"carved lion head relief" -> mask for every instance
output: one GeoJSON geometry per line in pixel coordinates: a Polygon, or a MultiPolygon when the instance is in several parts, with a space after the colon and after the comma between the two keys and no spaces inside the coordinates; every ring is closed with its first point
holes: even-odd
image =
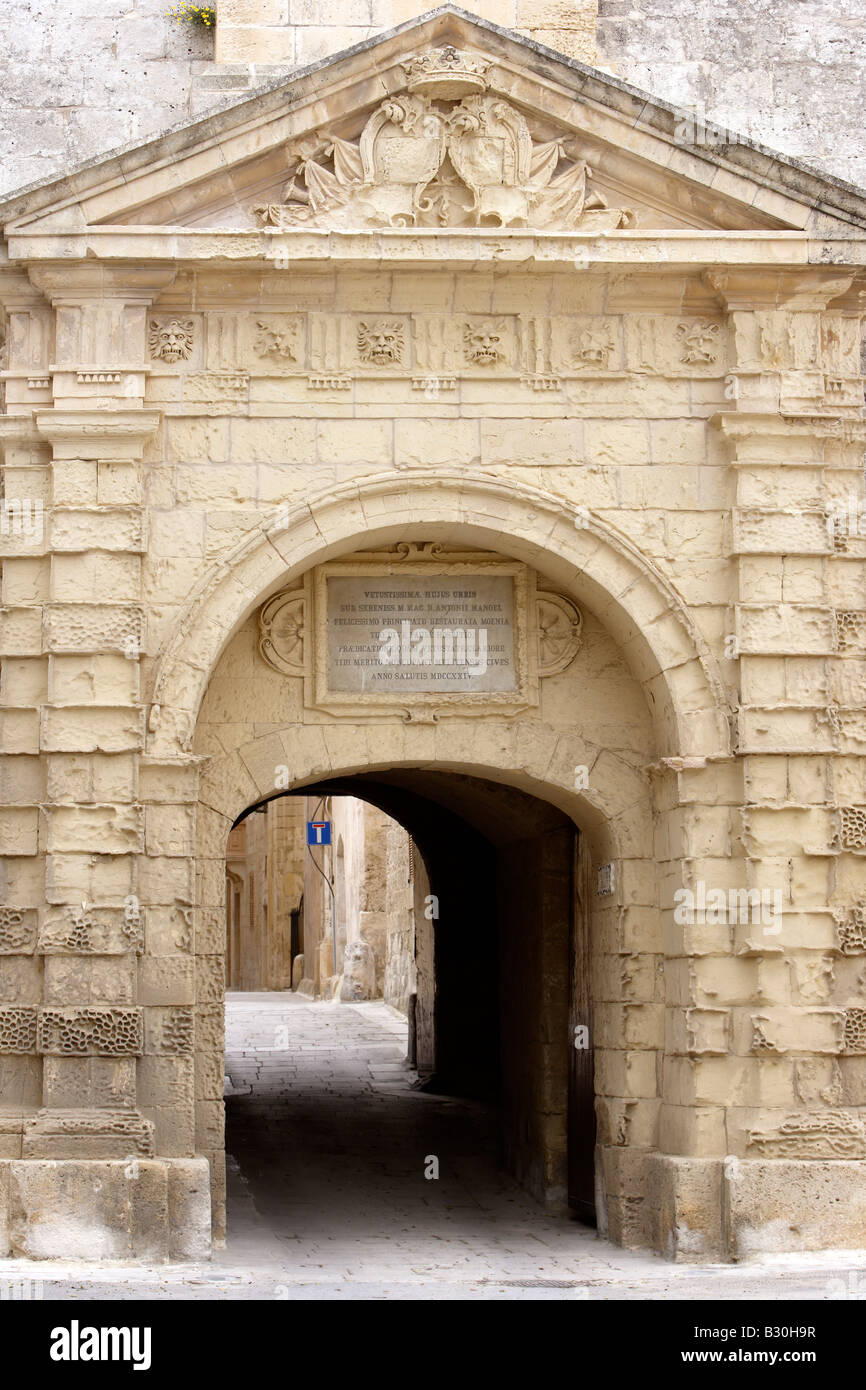
{"type": "Polygon", "coordinates": [[[370,322],[361,320],[357,328],[357,343],[359,356],[362,362],[370,362],[380,366],[402,363],[404,348],[404,326],[399,320],[387,320],[381,319],[370,322]]]}
{"type": "Polygon", "coordinates": [[[464,328],[464,348],[466,360],[475,365],[488,366],[507,361],[507,326],[503,320],[487,320],[482,322],[466,324],[464,328]]]}
{"type": "Polygon", "coordinates": [[[151,319],[149,323],[148,343],[151,358],[171,362],[189,359],[192,354],[193,346],[194,324],[193,320],[166,320],[151,319]]]}

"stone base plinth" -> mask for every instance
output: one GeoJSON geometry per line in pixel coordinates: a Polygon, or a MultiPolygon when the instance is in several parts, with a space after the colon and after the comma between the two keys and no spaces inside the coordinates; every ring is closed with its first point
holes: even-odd
{"type": "Polygon", "coordinates": [[[719,1260],[733,1262],[768,1253],[816,1251],[826,1249],[866,1249],[866,1163],[857,1160],[692,1158],[608,1147],[599,1151],[607,1199],[600,1232],[624,1248],[652,1249],[676,1262],[701,1263],[719,1260]]]}
{"type": "Polygon", "coordinates": [[[37,1259],[125,1260],[151,1262],[209,1258],[211,1250],[211,1213],[209,1167],[206,1159],[134,1158],[121,1160],[59,1159],[0,1160],[0,1255],[37,1259]]]}

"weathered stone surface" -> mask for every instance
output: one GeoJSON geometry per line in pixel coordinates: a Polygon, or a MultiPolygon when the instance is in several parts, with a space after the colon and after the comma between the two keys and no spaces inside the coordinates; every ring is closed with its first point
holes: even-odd
{"type": "Polygon", "coordinates": [[[169,1250],[168,1162],[134,1158],[119,1161],[69,1160],[64,1163],[34,1160],[9,1165],[9,1241],[12,1255],[31,1259],[118,1259],[165,1260],[169,1250]]]}
{"type": "Polygon", "coordinates": [[[745,1259],[757,1252],[783,1252],[813,1249],[861,1249],[866,1243],[866,1201],[862,1181],[862,1164],[855,1161],[812,1162],[789,1160],[762,1163],[754,1160],[730,1160],[725,1178],[730,1227],[729,1237],[731,1254],[737,1259],[745,1259]]]}
{"type": "Polygon", "coordinates": [[[346,1001],[375,998],[376,982],[375,960],[372,949],[366,942],[357,942],[347,945],[344,956],[342,981],[340,989],[340,999],[346,1001]]]}
{"type": "Polygon", "coordinates": [[[92,1007],[64,1009],[54,1008],[41,1010],[39,1016],[38,1051],[71,1056],[108,1056],[139,1055],[142,1050],[142,1012],[135,1008],[92,1007]]]}

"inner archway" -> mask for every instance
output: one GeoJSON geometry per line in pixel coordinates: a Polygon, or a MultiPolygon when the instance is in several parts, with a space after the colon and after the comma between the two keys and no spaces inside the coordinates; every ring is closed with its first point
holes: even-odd
{"type": "MultiPolygon", "coordinates": [[[[449,1164],[448,1143],[459,1148],[479,1126],[487,1135],[487,1162],[496,1159],[549,1211],[573,1214],[593,1225],[595,1122],[592,1089],[589,914],[587,853],[574,820],[542,797],[464,772],[430,767],[381,769],[303,787],[307,802],[324,819],[339,799],[354,798],[385,813],[408,833],[410,848],[411,943],[414,987],[408,1002],[408,1062],[427,1096],[465,1098],[465,1134],[460,1127],[460,1107],[450,1108],[447,1135],[435,1147],[437,1163],[449,1164]]],[[[272,1116],[261,1108],[260,1097],[228,1096],[227,1150],[254,1185],[272,1165],[258,1159],[258,1145],[271,1148],[275,1128],[283,1128],[297,1167],[312,1103],[307,1083],[294,1102],[289,1085],[272,1116]]],[[[381,1171],[422,1174],[427,1113],[414,1105],[420,1124],[402,1125],[381,1150],[373,1133],[348,1151],[355,1184],[363,1179],[365,1157],[370,1183],[382,1184],[381,1171]]],[[[331,954],[329,935],[316,929],[317,916],[307,903],[301,942],[309,993],[327,997],[332,983],[325,973],[314,979],[313,962],[331,954]]],[[[328,859],[335,903],[346,900],[345,851],[341,835],[328,859]]],[[[274,1036],[290,1053],[294,1036],[285,1024],[274,1036]]],[[[267,1065],[278,1070],[280,1046],[270,1046],[267,1065]]],[[[343,950],[337,935],[334,971],[343,969],[343,950]]],[[[423,1181],[417,1186],[419,1208],[427,1206],[423,1181]]]]}

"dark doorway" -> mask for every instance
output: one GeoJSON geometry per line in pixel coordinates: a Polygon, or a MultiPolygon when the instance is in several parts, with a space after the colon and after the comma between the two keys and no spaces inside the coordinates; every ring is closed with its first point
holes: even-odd
{"type": "Polygon", "coordinates": [[[289,794],[317,797],[351,796],[371,803],[405,828],[413,841],[413,883],[417,988],[409,1009],[410,1055],[425,1091],[484,1103],[498,1124],[500,1154],[509,1172],[549,1210],[571,1211],[582,1223],[595,1224],[594,1175],[595,1125],[590,1005],[589,858],[576,825],[559,808],[522,790],[457,771],[432,768],[388,769],[320,782],[289,794]]]}

